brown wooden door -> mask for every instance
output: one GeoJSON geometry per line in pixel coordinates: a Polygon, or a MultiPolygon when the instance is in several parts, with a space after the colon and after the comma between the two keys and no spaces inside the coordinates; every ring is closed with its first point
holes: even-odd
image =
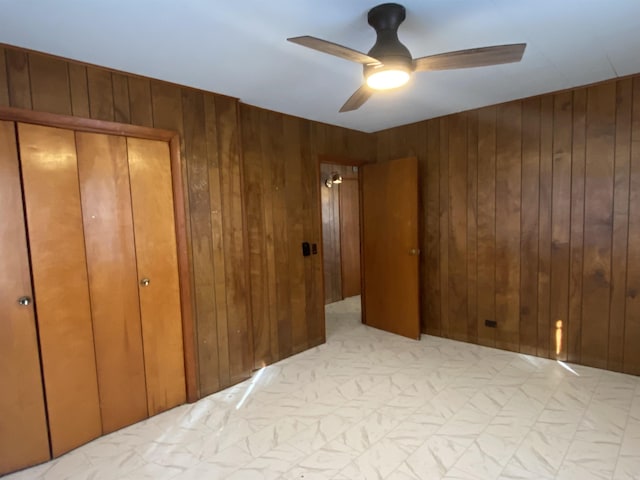
{"type": "Polygon", "coordinates": [[[77,132],[76,139],[89,284],[94,334],[103,433],[108,433],[148,417],[147,404],[135,250],[126,141],[125,137],[91,133],[77,132]]]}
{"type": "Polygon", "coordinates": [[[359,183],[357,178],[344,178],[342,183],[339,185],[340,223],[340,246],[342,285],[342,297],[346,298],[359,295],[361,291],[360,241],[360,226],[359,183]]]}
{"type": "Polygon", "coordinates": [[[100,435],[101,427],[93,336],[89,295],[74,131],[26,124],[18,124],[20,158],[22,166],[24,193],[31,257],[35,302],[37,309],[40,342],[52,453],[56,457],[100,435]]]}
{"type": "Polygon", "coordinates": [[[414,157],[367,165],[362,168],[362,200],[363,322],[370,326],[418,340],[420,333],[419,310],[419,279],[417,161],[414,157]]]}
{"type": "Polygon", "coordinates": [[[14,123],[2,121],[0,125],[0,204],[1,212],[0,231],[0,315],[0,475],[50,459],[49,444],[33,303],[19,168],[14,123]],[[30,298],[28,305],[22,305],[17,301],[22,297],[30,298]]]}
{"type": "Polygon", "coordinates": [[[169,147],[166,142],[128,138],[127,141],[138,273],[141,316],[149,414],[153,415],[185,402],[186,398],[179,280],[173,204],[173,196],[169,147]]]}

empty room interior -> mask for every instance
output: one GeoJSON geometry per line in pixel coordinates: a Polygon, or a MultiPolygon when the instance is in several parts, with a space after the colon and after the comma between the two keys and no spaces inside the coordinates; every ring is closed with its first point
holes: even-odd
{"type": "Polygon", "coordinates": [[[404,0],[402,4],[365,1],[150,1],[0,0],[0,477],[7,480],[165,480],[515,480],[640,480],[640,8],[637,0],[404,0]]]}

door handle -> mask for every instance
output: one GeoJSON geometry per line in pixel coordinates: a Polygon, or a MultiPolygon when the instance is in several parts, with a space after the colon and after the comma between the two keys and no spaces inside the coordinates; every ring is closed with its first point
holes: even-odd
{"type": "Polygon", "coordinates": [[[148,286],[150,283],[150,279],[148,278],[144,278],[140,281],[140,285],[144,287],[148,286]]]}
{"type": "Polygon", "coordinates": [[[20,297],[17,301],[19,305],[23,306],[27,306],[31,304],[31,298],[28,296],[22,296],[24,297],[20,297]]]}
{"type": "Polygon", "coordinates": [[[409,250],[409,254],[413,256],[419,256],[420,254],[420,249],[414,248],[409,250]]]}

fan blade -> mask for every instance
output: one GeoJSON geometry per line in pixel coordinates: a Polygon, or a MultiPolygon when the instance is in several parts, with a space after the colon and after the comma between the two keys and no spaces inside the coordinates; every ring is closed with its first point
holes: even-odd
{"type": "Polygon", "coordinates": [[[338,44],[310,36],[300,36],[300,37],[287,38],[288,41],[325,53],[339,57],[347,60],[366,65],[377,65],[381,64],[378,60],[363,53],[338,44]]]}
{"type": "Polygon", "coordinates": [[[470,49],[451,52],[418,58],[413,60],[415,71],[442,70],[485,66],[509,63],[520,62],[527,44],[522,43],[470,49]]]}
{"type": "Polygon", "coordinates": [[[341,113],[355,110],[361,107],[371,96],[374,92],[366,85],[362,85],[361,87],[352,94],[339,111],[341,113]]]}

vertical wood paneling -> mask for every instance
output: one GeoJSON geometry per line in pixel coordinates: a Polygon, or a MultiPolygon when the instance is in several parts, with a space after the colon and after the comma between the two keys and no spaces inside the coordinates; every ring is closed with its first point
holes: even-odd
{"type": "Polygon", "coordinates": [[[587,96],[587,89],[578,89],[573,92],[573,110],[572,161],[571,214],[571,235],[570,258],[569,314],[568,325],[565,331],[567,337],[567,359],[572,362],[579,362],[581,354],[582,294],[582,285],[584,230],[585,165],[586,104],[587,96]]]}
{"type": "Polygon", "coordinates": [[[539,191],[540,167],[540,98],[532,98],[523,102],[522,113],[522,192],[520,260],[521,264],[520,285],[520,319],[519,332],[520,352],[535,355],[537,350],[538,320],[538,247],[539,191]]]}
{"type": "Polygon", "coordinates": [[[616,101],[617,107],[615,133],[615,156],[613,218],[612,255],[611,260],[611,293],[608,355],[607,368],[617,371],[622,371],[623,367],[626,283],[627,269],[627,248],[629,224],[629,191],[630,169],[632,86],[632,79],[627,79],[617,82],[616,101]]]}
{"type": "MultiPolygon", "coordinates": [[[[181,150],[184,157],[184,138],[182,104],[181,91],[179,87],[157,81],[151,81],[151,102],[153,118],[153,127],[171,129],[177,131],[181,134],[181,150]]],[[[136,109],[132,107],[132,111],[136,109]]]]}
{"type": "Polygon", "coordinates": [[[426,297],[427,311],[422,313],[425,320],[425,333],[432,335],[441,335],[441,318],[440,311],[441,307],[440,264],[439,246],[440,238],[440,164],[439,160],[440,134],[440,125],[438,121],[427,121],[425,126],[427,134],[426,163],[426,192],[427,198],[423,215],[426,216],[424,242],[422,254],[426,259],[427,267],[422,289],[426,297]]]}
{"type": "Polygon", "coordinates": [[[485,326],[485,319],[495,319],[496,310],[495,301],[495,269],[496,251],[495,239],[496,217],[496,156],[496,115],[497,111],[495,107],[489,107],[478,111],[478,343],[482,345],[495,346],[495,330],[485,326]]]}
{"type": "Polygon", "coordinates": [[[360,216],[359,183],[357,178],[345,178],[340,186],[340,218],[339,227],[341,239],[341,250],[340,254],[341,260],[342,296],[347,298],[360,295],[361,291],[360,232],[360,216]]]}
{"type": "MultiPolygon", "coordinates": [[[[225,241],[223,235],[223,225],[222,194],[220,180],[220,167],[218,141],[218,131],[215,100],[214,95],[204,94],[205,127],[207,148],[207,156],[211,229],[214,289],[215,295],[215,307],[218,367],[218,381],[220,388],[229,385],[230,381],[229,365],[228,318],[225,255],[225,241]]],[[[251,349],[251,345],[244,348],[251,349]]]]}
{"type": "Polygon", "coordinates": [[[286,357],[292,355],[292,327],[290,295],[291,282],[288,273],[289,267],[288,222],[285,186],[284,136],[283,116],[278,115],[271,121],[270,140],[274,155],[272,160],[271,177],[272,202],[273,211],[275,270],[276,283],[275,285],[279,351],[281,356],[286,357]]]}
{"type": "MultiPolygon", "coordinates": [[[[454,115],[370,135],[299,119],[291,119],[292,139],[285,139],[279,152],[272,151],[267,140],[275,113],[242,106],[242,146],[245,186],[241,194],[238,118],[234,108],[216,108],[216,101],[227,102],[222,96],[204,94],[210,216],[204,237],[211,245],[211,258],[204,263],[214,279],[213,301],[209,300],[205,316],[217,319],[217,342],[206,355],[218,355],[218,373],[206,372],[211,366],[202,366],[199,373],[222,386],[231,383],[230,369],[246,361],[246,350],[231,361],[229,329],[240,328],[239,339],[262,332],[255,340],[264,352],[248,362],[257,367],[279,359],[276,284],[284,274],[290,279],[303,272],[304,302],[308,346],[324,339],[321,288],[322,266],[317,255],[302,260],[302,271],[296,259],[300,234],[311,243],[320,241],[317,154],[386,159],[416,153],[424,165],[420,172],[422,194],[423,312],[425,332],[450,336],[458,324],[451,323],[451,298],[457,298],[459,285],[450,281],[450,273],[460,271],[457,254],[459,209],[465,210],[465,244],[467,339],[492,346],[497,331],[484,326],[484,318],[496,318],[495,289],[496,253],[496,225],[501,239],[509,226],[500,226],[496,201],[496,136],[507,140],[511,134],[496,124],[496,106],[465,114],[467,142],[464,162],[449,150],[458,148],[448,126],[459,121],[454,115]],[[285,158],[284,192],[287,267],[277,274],[274,242],[274,192],[269,189],[276,154],[285,158]],[[473,329],[473,309],[474,269],[477,269],[477,328],[473,329]],[[477,210],[474,214],[473,163],[477,162],[477,210]],[[248,236],[243,236],[242,197],[245,201],[248,236]],[[295,174],[300,177],[300,190],[290,189],[295,174]],[[254,324],[249,332],[247,307],[250,303],[254,324]],[[465,200],[452,196],[462,183],[465,200]],[[250,269],[251,301],[244,275],[250,269]],[[473,116],[477,116],[477,140],[474,136],[473,116]],[[221,161],[226,151],[234,161],[221,161]],[[463,171],[464,184],[455,174],[463,171]]],[[[554,105],[553,94],[522,101],[522,151],[504,156],[503,161],[521,164],[522,184],[519,213],[520,249],[506,263],[520,266],[517,293],[520,305],[517,316],[520,350],[548,357],[555,331],[553,307],[566,313],[565,335],[567,359],[579,362],[585,348],[611,367],[632,371],[640,363],[632,346],[640,334],[640,308],[634,304],[640,284],[634,265],[637,228],[634,215],[636,195],[638,108],[634,107],[630,132],[625,133],[624,119],[630,103],[638,104],[638,79],[634,79],[634,92],[623,83],[608,96],[608,110],[595,105],[591,93],[587,112],[586,89],[573,90],[571,112],[554,105]],[[596,324],[583,342],[582,331],[592,329],[595,316],[585,313],[583,302],[595,284],[588,280],[596,250],[610,259],[610,283],[599,286],[599,294],[612,297],[606,308],[607,347],[589,343],[602,336],[602,325],[596,324]],[[589,199],[591,185],[608,182],[609,226],[599,227],[610,232],[609,245],[600,243],[593,230],[604,217],[604,208],[592,210],[597,200],[589,199]],[[624,243],[625,168],[629,168],[628,247],[624,243]],[[566,169],[559,169],[557,160],[561,146],[562,165],[571,162],[568,193],[566,169]],[[624,164],[626,138],[632,138],[629,167],[624,164]],[[567,294],[552,293],[552,286],[568,283],[567,294]],[[604,135],[608,140],[599,139],[603,124],[619,126],[604,135]],[[529,103],[540,103],[539,117],[529,111],[529,103]],[[604,170],[594,162],[601,154],[606,158],[604,170]],[[619,306],[623,290],[626,295],[626,312],[619,306]],[[628,279],[626,289],[620,284],[624,271],[628,279]],[[566,254],[567,224],[570,242],[566,254]],[[570,128],[563,123],[572,116],[570,128]],[[534,174],[539,157],[537,182],[534,174]]],[[[64,79],[28,57],[34,55],[8,46],[0,50],[0,105],[28,108],[45,108],[60,111],[70,104],[72,115],[108,119],[175,130],[181,133],[185,191],[190,191],[185,170],[202,146],[191,145],[202,132],[200,113],[191,122],[191,139],[186,139],[184,103],[194,98],[174,85],[66,62],[69,91],[63,104],[47,106],[41,86],[64,79]]],[[[292,319],[292,344],[304,338],[302,327],[292,319]]],[[[295,299],[280,304],[293,315],[302,308],[295,299]]],[[[191,236],[191,212],[187,219],[191,236]]]]}
{"type": "Polygon", "coordinates": [[[478,319],[478,253],[477,249],[478,239],[478,211],[477,207],[478,197],[478,115],[477,111],[468,112],[467,119],[468,123],[467,180],[467,274],[468,281],[467,294],[467,328],[466,341],[477,343],[478,319]]]}
{"type": "MultiPolygon", "coordinates": [[[[321,195],[338,192],[339,186],[331,189],[321,186],[326,175],[336,169],[344,175],[354,175],[347,166],[325,165],[326,174],[320,176],[319,156],[366,159],[372,150],[365,134],[295,118],[241,104],[242,146],[245,181],[244,188],[249,247],[251,290],[252,328],[255,351],[254,367],[258,368],[324,341],[324,327],[322,279],[323,271],[320,253],[303,258],[301,248],[303,240],[315,245],[321,250],[321,195]]],[[[334,276],[340,279],[339,261],[334,276]]]]}
{"type": "Polygon", "coordinates": [[[324,286],[325,296],[325,304],[331,303],[342,300],[342,278],[340,274],[340,264],[341,240],[338,227],[340,218],[340,210],[339,195],[340,187],[336,186],[331,188],[327,188],[324,182],[334,171],[340,172],[341,168],[337,165],[325,164],[320,164],[320,179],[321,185],[320,190],[321,198],[322,220],[323,255],[324,286]]]}
{"type": "MultiPolygon", "coordinates": [[[[317,201],[321,184],[317,176],[317,155],[322,152],[323,148],[318,146],[314,140],[314,124],[309,121],[301,121],[300,128],[301,150],[301,159],[306,167],[302,171],[303,198],[301,203],[305,212],[304,237],[318,243],[320,249],[321,228],[322,228],[317,201]]],[[[324,300],[321,293],[322,289],[322,262],[315,256],[305,258],[306,312],[308,339],[308,346],[312,347],[325,341],[324,300]]]]}
{"type": "Polygon", "coordinates": [[[228,321],[229,370],[231,382],[236,382],[251,375],[253,361],[252,342],[248,303],[246,299],[248,295],[244,259],[246,252],[242,195],[240,141],[238,112],[236,100],[226,97],[216,96],[215,102],[218,150],[223,219],[223,235],[225,247],[226,291],[228,321]]]}
{"type": "Polygon", "coordinates": [[[121,123],[131,123],[130,107],[128,83],[127,77],[121,74],[113,73],[112,76],[113,100],[114,116],[114,121],[121,123]]]}
{"type": "MultiPolygon", "coordinates": [[[[319,196],[321,184],[317,176],[317,168],[305,169],[306,173],[304,180],[306,185],[305,191],[311,193],[308,197],[311,201],[307,210],[309,217],[308,228],[309,238],[320,240],[322,232],[321,220],[317,215],[319,208],[316,200],[319,196]]],[[[307,317],[310,347],[324,342],[326,337],[324,307],[321,298],[308,291],[309,307],[313,313],[307,317]]],[[[317,132],[323,126],[312,122],[307,122],[308,134],[308,151],[307,164],[310,165],[318,161],[319,155],[328,151],[331,147],[327,140],[322,141],[317,132]]],[[[322,264],[317,258],[313,257],[306,262],[311,264],[311,280],[310,287],[318,290],[322,290],[322,264]]],[[[351,156],[357,155],[351,151],[332,152],[332,154],[351,156]]],[[[363,150],[358,149],[356,154],[361,155],[363,150]]]]}
{"type": "Polygon", "coordinates": [[[496,347],[517,351],[519,344],[520,295],[520,213],[521,191],[521,162],[512,161],[521,155],[521,104],[515,101],[498,107],[498,126],[496,144],[496,299],[496,319],[498,323],[496,334],[496,347]]]}
{"type": "Polygon", "coordinates": [[[153,127],[153,119],[150,80],[136,77],[128,77],[129,104],[130,118],[132,124],[153,127]]]}
{"type": "Polygon", "coordinates": [[[191,160],[187,166],[189,203],[191,222],[191,242],[192,248],[195,310],[198,321],[197,329],[198,347],[198,361],[200,368],[200,386],[203,396],[212,393],[220,389],[219,374],[217,322],[215,306],[216,302],[212,253],[211,218],[207,146],[206,142],[204,101],[202,93],[184,89],[182,93],[182,102],[185,154],[191,160]]]}
{"type": "Polygon", "coordinates": [[[32,109],[31,89],[29,71],[29,61],[27,53],[19,50],[11,49],[5,51],[9,91],[9,100],[10,106],[19,108],[28,109],[32,109]]]}
{"type": "Polygon", "coordinates": [[[282,358],[280,352],[278,329],[276,299],[276,288],[277,276],[275,268],[275,247],[274,240],[273,191],[271,172],[271,164],[278,153],[274,150],[270,138],[270,123],[272,119],[268,111],[259,111],[260,135],[260,146],[263,152],[261,175],[262,187],[264,194],[264,201],[263,206],[264,212],[265,240],[263,254],[266,258],[267,263],[266,267],[267,277],[265,302],[268,318],[268,328],[272,354],[274,359],[282,358]]]}
{"type": "Polygon", "coordinates": [[[100,120],[113,121],[115,117],[114,114],[114,101],[112,81],[112,77],[111,72],[99,68],[87,67],[87,81],[89,96],[89,105],[91,118],[100,120]]]}
{"type": "Polygon", "coordinates": [[[308,343],[308,335],[305,311],[306,292],[304,283],[298,280],[304,277],[304,259],[300,254],[300,246],[304,238],[304,210],[300,207],[299,200],[303,197],[301,179],[304,166],[300,152],[300,120],[287,116],[283,117],[283,129],[288,139],[285,143],[283,158],[292,160],[283,164],[284,182],[284,198],[287,222],[286,228],[288,267],[286,274],[289,279],[289,291],[290,305],[288,310],[291,320],[291,337],[292,353],[297,353],[305,349],[308,343]]]}
{"type": "Polygon", "coordinates": [[[549,357],[550,341],[550,300],[551,254],[551,233],[552,181],[553,163],[552,159],[553,111],[553,96],[541,97],[540,165],[539,192],[539,208],[538,249],[539,254],[538,265],[538,303],[537,356],[549,357]]]}
{"type": "Polygon", "coordinates": [[[440,193],[440,223],[439,227],[440,235],[439,245],[440,249],[439,254],[441,299],[440,318],[442,336],[449,338],[451,337],[451,332],[449,314],[449,243],[448,241],[449,229],[449,143],[448,139],[449,133],[449,128],[448,117],[437,120],[440,124],[440,148],[439,152],[440,174],[440,183],[439,187],[440,193]]]}
{"type": "Polygon", "coordinates": [[[456,115],[449,118],[448,145],[449,156],[448,161],[448,229],[447,233],[448,241],[448,310],[449,336],[454,339],[463,340],[467,338],[468,295],[467,286],[467,187],[468,168],[467,133],[467,120],[466,115],[456,115]]]}
{"type": "Polygon", "coordinates": [[[43,55],[33,54],[29,54],[29,63],[31,83],[31,94],[34,110],[61,114],[70,115],[72,110],[71,105],[69,77],[67,64],[62,60],[43,55]]]}
{"type": "Polygon", "coordinates": [[[551,326],[550,333],[551,357],[563,360],[567,360],[567,337],[565,333],[568,316],[569,290],[570,218],[571,192],[572,116],[572,91],[554,95],[553,166],[552,195],[552,234],[550,317],[551,326]]]}
{"type": "Polygon", "coordinates": [[[0,106],[10,106],[9,95],[9,89],[7,73],[7,66],[6,62],[5,49],[2,47],[0,47],[0,106]]]}
{"type": "Polygon", "coordinates": [[[429,135],[416,144],[415,124],[376,133],[379,161],[402,155],[409,149],[424,150],[426,168],[420,171],[421,188],[426,190],[420,213],[424,220],[421,246],[427,262],[422,277],[425,329],[427,333],[563,360],[633,373],[640,373],[640,354],[635,345],[640,341],[640,231],[640,159],[640,77],[636,76],[420,122],[429,135]],[[467,331],[461,336],[456,318],[462,291],[466,292],[467,331]],[[498,319],[498,329],[484,327],[484,319],[498,319]],[[461,250],[460,231],[466,229],[466,245],[461,250]],[[459,210],[466,207],[464,225],[460,225],[459,210]],[[466,272],[460,267],[460,251],[465,260],[466,272]],[[466,139],[460,124],[466,122],[466,139]]]}
{"type": "Polygon", "coordinates": [[[615,83],[611,82],[588,88],[587,97],[586,154],[585,201],[585,224],[584,239],[582,349],[581,362],[587,365],[603,368],[607,367],[609,323],[613,194],[616,92],[615,83]]]}
{"type": "Polygon", "coordinates": [[[259,368],[265,364],[271,363],[275,355],[272,350],[277,351],[277,344],[272,349],[270,334],[270,324],[268,303],[267,259],[263,253],[266,242],[265,231],[262,173],[262,151],[260,139],[260,120],[259,111],[241,106],[242,126],[242,135],[246,207],[246,214],[248,229],[251,297],[254,349],[254,368],[259,368]]]}
{"type": "Polygon", "coordinates": [[[80,117],[90,118],[89,98],[86,68],[85,66],[72,63],[68,63],[72,115],[80,117]]]}
{"type": "Polygon", "coordinates": [[[640,338],[640,269],[636,267],[640,264],[640,77],[634,77],[633,81],[632,104],[632,121],[630,172],[629,222],[627,263],[630,267],[627,273],[625,329],[623,366],[623,372],[640,375],[640,350],[637,345],[640,338]]]}

